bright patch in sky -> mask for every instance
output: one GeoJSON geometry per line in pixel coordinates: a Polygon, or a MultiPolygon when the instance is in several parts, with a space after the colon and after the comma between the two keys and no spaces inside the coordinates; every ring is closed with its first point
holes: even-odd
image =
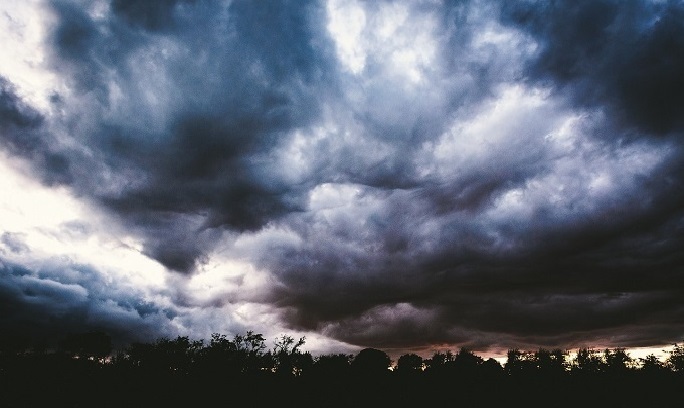
{"type": "Polygon", "coordinates": [[[18,87],[22,95],[35,106],[45,110],[49,109],[49,98],[55,87],[59,87],[59,81],[57,77],[45,69],[46,53],[43,42],[49,20],[42,0],[7,0],[0,3],[0,44],[2,44],[2,58],[0,58],[0,75],[12,78],[13,83],[18,87]]]}
{"type": "Polygon", "coordinates": [[[366,61],[366,52],[362,43],[362,35],[366,22],[366,15],[364,10],[358,1],[330,0],[327,4],[327,9],[329,17],[328,29],[335,40],[337,48],[338,57],[343,64],[354,74],[360,74],[365,67],[366,61]]]}
{"type": "Polygon", "coordinates": [[[125,276],[136,284],[160,288],[164,281],[164,269],[160,264],[141,253],[141,245],[135,237],[125,235],[125,231],[119,229],[115,220],[103,214],[85,202],[76,198],[67,189],[46,187],[20,173],[26,167],[17,163],[12,167],[12,160],[6,157],[0,157],[0,191],[11,192],[0,196],[0,235],[13,238],[23,250],[12,250],[11,246],[0,244],[3,256],[15,262],[37,266],[54,258],[68,258],[76,262],[99,266],[113,274],[125,276]]]}

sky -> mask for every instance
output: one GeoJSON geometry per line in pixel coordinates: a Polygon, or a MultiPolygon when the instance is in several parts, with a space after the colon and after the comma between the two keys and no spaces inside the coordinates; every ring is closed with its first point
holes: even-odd
{"type": "Polygon", "coordinates": [[[306,349],[315,353],[352,352],[368,346],[400,353],[465,348],[494,354],[508,349],[599,347],[661,348],[684,338],[684,2],[675,0],[471,1],[405,0],[237,1],[191,0],[2,0],[0,10],[0,332],[35,339],[53,339],[74,332],[104,330],[120,344],[179,336],[208,339],[211,333],[307,336],[306,349]]]}

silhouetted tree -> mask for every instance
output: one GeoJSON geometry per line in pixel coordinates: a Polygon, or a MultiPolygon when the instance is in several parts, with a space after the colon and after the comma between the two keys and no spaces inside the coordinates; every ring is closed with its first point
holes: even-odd
{"type": "Polygon", "coordinates": [[[677,373],[684,373],[684,344],[680,345],[674,343],[673,349],[669,353],[669,355],[665,363],[668,368],[677,373]]]}
{"type": "Polygon", "coordinates": [[[229,375],[234,375],[239,374],[242,370],[243,360],[238,356],[236,344],[228,338],[225,334],[213,333],[208,344],[201,349],[196,359],[198,370],[208,376],[229,375]]]}
{"type": "Polygon", "coordinates": [[[454,356],[450,350],[445,351],[447,352],[435,352],[431,358],[424,361],[425,367],[425,371],[431,374],[441,375],[445,373],[447,369],[451,366],[454,360],[454,356]]]}
{"type": "Polygon", "coordinates": [[[564,373],[568,367],[566,360],[567,353],[560,349],[555,349],[551,350],[540,348],[534,354],[536,368],[544,375],[559,375],[564,373]]]}
{"type": "Polygon", "coordinates": [[[474,374],[482,363],[484,359],[474,354],[474,352],[463,346],[456,355],[453,360],[453,365],[455,369],[462,373],[469,374],[474,374]]]}
{"type": "Polygon", "coordinates": [[[573,372],[578,372],[587,374],[590,373],[598,373],[604,369],[604,362],[599,350],[587,348],[579,348],[577,354],[577,355],[572,364],[572,368],[573,372]]]}
{"type": "Polygon", "coordinates": [[[234,399],[249,399],[252,406],[270,406],[297,401],[298,406],[479,406],[543,406],[570,407],[586,405],[626,407],[667,406],[680,398],[682,377],[678,373],[684,372],[684,346],[676,345],[664,364],[653,355],[642,358],[640,370],[633,370],[634,362],[622,348],[604,350],[580,349],[568,372],[565,351],[541,349],[534,352],[510,349],[505,369],[494,359],[484,360],[465,347],[455,354],[449,352],[437,353],[427,361],[415,354],[402,354],[397,363],[396,375],[389,372],[390,358],[381,349],[363,349],[356,356],[341,354],[323,355],[315,359],[303,349],[305,339],[282,335],[276,339],[273,348],[267,351],[262,334],[248,333],[231,337],[215,333],[208,343],[179,336],[174,339],[163,338],[151,343],[135,343],[113,357],[111,364],[102,364],[102,357],[112,352],[100,334],[88,333],[68,336],[61,344],[65,353],[34,354],[29,352],[26,344],[6,345],[0,355],[0,385],[2,406],[89,406],[95,401],[106,407],[131,406],[188,406],[209,404],[223,396],[224,385],[230,385],[234,399]],[[107,400],[97,399],[112,389],[121,391],[108,394],[107,400]],[[20,403],[12,405],[13,399],[21,398],[20,403]]]}
{"type": "Polygon", "coordinates": [[[330,354],[328,355],[322,355],[316,358],[314,362],[313,369],[316,375],[321,375],[325,377],[342,377],[346,375],[350,369],[350,363],[353,359],[353,355],[341,354],[330,354]]]}
{"type": "Polygon", "coordinates": [[[404,354],[398,359],[397,364],[397,372],[404,373],[419,372],[423,370],[423,358],[415,354],[404,354]]]}
{"type": "Polygon", "coordinates": [[[63,350],[69,354],[76,357],[101,360],[109,356],[112,351],[112,342],[110,336],[103,332],[97,331],[69,335],[63,340],[61,345],[63,350]]]}
{"type": "Polygon", "coordinates": [[[276,339],[273,351],[274,363],[274,368],[277,373],[285,375],[293,375],[297,376],[301,375],[303,371],[309,368],[313,365],[313,359],[309,353],[302,353],[300,349],[305,343],[305,337],[301,337],[297,342],[290,335],[283,335],[276,339]]]}
{"type": "Polygon", "coordinates": [[[242,368],[242,373],[256,373],[272,367],[272,362],[270,358],[267,358],[264,351],[266,348],[265,340],[262,334],[258,334],[248,330],[245,335],[235,335],[233,342],[234,342],[238,353],[243,361],[242,368]]]}
{"type": "Polygon", "coordinates": [[[504,368],[509,375],[519,375],[527,373],[528,374],[535,372],[537,367],[536,359],[534,353],[527,351],[522,351],[518,349],[509,349],[507,352],[507,361],[504,368]]]}
{"type": "Polygon", "coordinates": [[[641,371],[647,373],[661,373],[667,370],[667,368],[664,363],[659,360],[654,354],[650,354],[644,358],[639,359],[641,367],[640,368],[641,371]]]}
{"type": "Polygon", "coordinates": [[[495,358],[490,358],[485,361],[481,364],[481,369],[483,376],[489,379],[497,378],[505,371],[501,364],[495,358]]]}
{"type": "Polygon", "coordinates": [[[356,373],[368,375],[379,375],[387,373],[391,363],[389,356],[383,351],[373,348],[366,348],[361,350],[353,360],[351,366],[356,373]]]}
{"type": "Polygon", "coordinates": [[[226,335],[217,333],[212,333],[210,341],[206,349],[218,355],[231,353],[236,351],[237,347],[235,343],[228,339],[226,335]]]}
{"type": "Polygon", "coordinates": [[[627,354],[624,348],[617,348],[613,349],[605,349],[603,354],[604,362],[604,371],[616,374],[625,372],[631,368],[634,362],[632,358],[627,354]]]}
{"type": "Polygon", "coordinates": [[[150,369],[181,373],[187,373],[194,362],[198,359],[203,347],[203,340],[192,341],[186,336],[179,336],[175,339],[161,338],[152,344],[136,343],[132,344],[128,351],[129,358],[134,366],[150,369]]]}

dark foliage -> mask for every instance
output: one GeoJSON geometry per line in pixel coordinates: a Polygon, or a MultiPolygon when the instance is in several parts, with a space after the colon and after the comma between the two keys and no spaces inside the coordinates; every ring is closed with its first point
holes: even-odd
{"type": "Polygon", "coordinates": [[[361,350],[357,355],[333,354],[314,357],[301,349],[306,340],[284,335],[276,339],[271,349],[262,335],[251,332],[231,337],[215,333],[208,342],[181,337],[173,339],[163,338],[151,343],[136,343],[112,354],[110,336],[101,332],[71,334],[63,339],[55,350],[21,344],[21,339],[4,336],[0,345],[0,393],[3,407],[41,407],[45,406],[152,407],[198,406],[210,403],[214,406],[231,406],[241,401],[253,406],[340,407],[359,406],[447,406],[489,407],[500,406],[556,407],[596,406],[619,407],[664,406],[670,401],[682,400],[684,346],[676,345],[664,363],[652,355],[636,361],[623,349],[580,349],[572,360],[566,351],[541,349],[534,351],[509,350],[507,363],[503,366],[494,359],[484,359],[464,347],[457,353],[437,352],[429,360],[412,353],[400,356],[392,370],[392,361],[384,351],[369,348],[361,350]]]}

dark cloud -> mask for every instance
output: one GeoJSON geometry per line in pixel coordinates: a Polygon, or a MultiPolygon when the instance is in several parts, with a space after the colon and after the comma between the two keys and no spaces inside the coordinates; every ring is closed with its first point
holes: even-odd
{"type": "MultiPolygon", "coordinates": [[[[340,11],[322,1],[262,2],[159,1],[141,2],[113,0],[104,11],[76,1],[52,1],[55,22],[48,34],[48,67],[66,83],[52,98],[54,113],[42,113],[21,100],[7,79],[0,82],[0,123],[4,150],[29,160],[45,183],[68,185],[76,195],[106,210],[124,231],[142,240],[142,253],[183,274],[167,280],[176,308],[215,308],[246,300],[277,312],[287,328],[313,330],[359,346],[428,348],[432,345],[461,344],[480,349],[515,346],[569,347],[591,343],[622,346],[655,345],[676,341],[684,334],[681,279],[684,212],[682,153],[682,49],[684,12],[680,2],[559,1],[555,2],[366,2],[359,5],[358,41],[350,46],[329,32],[329,17],[340,11]],[[190,295],[191,277],[201,275],[213,257],[238,260],[269,276],[263,289],[236,294],[219,289],[201,301],[190,295]]],[[[33,314],[44,328],[93,316],[92,324],[123,331],[128,318],[107,318],[91,306],[109,298],[95,268],[77,266],[47,273],[7,264],[2,297],[18,311],[4,325],[28,325],[33,314]]],[[[163,333],[180,312],[122,293],[115,296],[118,307],[146,330],[157,323],[163,333]]],[[[61,225],[60,234],[77,238],[90,233],[87,223],[61,225]]],[[[2,235],[2,244],[13,254],[21,252],[17,235],[2,235]]],[[[250,277],[244,274],[230,281],[242,289],[250,277]]]]}
{"type": "Polygon", "coordinates": [[[111,4],[114,17],[97,19],[77,2],[53,2],[58,21],[52,33],[54,67],[75,84],[81,93],[63,98],[67,110],[76,105],[80,106],[71,113],[73,138],[90,146],[99,162],[71,157],[90,172],[72,185],[106,205],[147,236],[146,252],[173,270],[191,271],[206,249],[203,243],[193,243],[192,235],[205,228],[224,227],[237,230],[254,230],[285,214],[303,209],[305,191],[282,180],[274,155],[278,148],[288,141],[292,130],[312,122],[319,111],[320,90],[332,65],[328,62],[320,6],[312,2],[276,3],[233,2],[228,8],[217,2],[146,2],[144,6],[133,2],[116,1],[111,4]],[[184,214],[197,214],[205,222],[187,226],[184,214]],[[159,80],[148,83],[147,62],[155,70],[159,80]],[[126,100],[117,99],[115,92],[125,92],[126,100]],[[121,183],[111,183],[112,176],[121,183]]]}
{"type": "Polygon", "coordinates": [[[41,178],[48,184],[64,184],[72,181],[69,165],[69,159],[60,149],[52,146],[50,136],[43,127],[45,120],[44,116],[17,95],[13,84],[5,78],[0,76],[0,139],[3,143],[4,148],[13,154],[32,160],[35,164],[41,178]]]}
{"type": "MultiPolygon", "coordinates": [[[[25,104],[18,98],[12,85],[6,78],[0,78],[0,123],[4,131],[8,132],[12,130],[18,130],[24,128],[34,128],[39,127],[43,119],[41,115],[30,107],[25,104]]],[[[29,150],[32,144],[30,141],[26,143],[29,150]]]]}
{"type": "Polygon", "coordinates": [[[18,154],[29,155],[40,147],[41,141],[36,131],[41,125],[43,121],[42,115],[20,99],[17,95],[14,87],[5,77],[0,77],[0,128],[2,131],[2,136],[5,146],[18,154]]]}
{"type": "Polygon", "coordinates": [[[133,25],[142,27],[148,30],[155,31],[167,29],[171,27],[175,24],[175,12],[177,8],[186,4],[192,4],[196,0],[156,0],[144,2],[140,2],[128,0],[112,0],[111,7],[113,12],[129,23],[133,25]]]}
{"type": "MultiPolygon", "coordinates": [[[[669,327],[667,322],[680,322],[683,316],[678,300],[682,289],[676,282],[683,260],[680,254],[683,220],[678,151],[649,173],[660,176],[627,178],[631,183],[618,190],[620,197],[594,198],[590,207],[581,201],[587,198],[571,193],[569,204],[550,205],[547,201],[526,203],[533,217],[509,217],[501,224],[488,214],[506,189],[517,189],[534,178],[555,173],[553,159],[523,159],[522,163],[546,163],[548,167],[533,168],[517,182],[515,172],[504,172],[508,177],[492,177],[498,184],[489,185],[486,172],[473,180],[445,187],[433,186],[375,196],[378,206],[362,203],[374,194],[360,193],[349,208],[325,210],[298,223],[290,223],[307,244],[264,246],[266,268],[276,271],[283,284],[272,296],[283,308],[283,317],[296,327],[320,331],[352,343],[382,347],[410,346],[419,348],[431,344],[466,344],[477,348],[506,347],[506,341],[531,347],[546,346],[575,347],[590,344],[645,345],[643,328],[653,336],[650,344],[663,344],[682,330],[669,327]],[[487,189],[486,199],[460,201],[460,193],[479,186],[479,179],[487,189]]],[[[571,177],[582,177],[576,171],[571,177]]]]}
{"type": "MultiPolygon", "coordinates": [[[[680,334],[667,323],[679,324],[684,316],[679,300],[683,288],[676,283],[682,259],[677,250],[682,246],[681,215],[675,223],[656,231],[648,230],[636,236],[624,232],[590,245],[571,241],[559,249],[542,245],[533,253],[496,254],[490,242],[472,232],[466,246],[452,235],[453,242],[441,242],[439,253],[427,256],[382,253],[378,255],[366,253],[362,259],[355,259],[339,245],[326,250],[320,246],[311,249],[307,258],[301,259],[303,253],[292,254],[284,273],[282,259],[279,265],[288,293],[278,293],[276,297],[287,304],[285,317],[297,327],[320,330],[351,343],[387,347],[407,346],[424,347],[428,344],[466,344],[483,349],[490,347],[506,347],[506,341],[531,347],[544,346],[575,347],[588,344],[647,345],[643,338],[644,329],[652,335],[651,344],[665,344],[669,338],[680,334]],[[333,252],[336,263],[323,262],[333,252]]],[[[587,240],[591,232],[585,232],[583,236],[587,240]]],[[[556,231],[555,235],[573,231],[556,231]]]]}
{"type": "Polygon", "coordinates": [[[36,342],[54,342],[50,346],[67,335],[90,330],[104,330],[112,335],[117,344],[126,344],[132,341],[151,341],[163,333],[170,333],[170,329],[164,326],[167,321],[164,310],[141,303],[140,295],[120,287],[113,289],[106,281],[99,272],[86,265],[71,264],[60,261],[36,271],[0,259],[0,309],[1,313],[0,326],[4,333],[10,333],[15,337],[29,339],[36,342]]]}
{"type": "Polygon", "coordinates": [[[532,80],[548,84],[564,92],[568,92],[576,103],[586,106],[608,109],[614,121],[655,134],[681,133],[684,114],[684,81],[679,73],[684,69],[684,58],[678,51],[684,44],[684,5],[677,1],[656,2],[644,1],[626,3],[610,0],[595,1],[564,1],[541,4],[534,2],[505,3],[502,14],[504,21],[526,30],[538,44],[537,57],[529,62],[527,73],[532,80]]]}

